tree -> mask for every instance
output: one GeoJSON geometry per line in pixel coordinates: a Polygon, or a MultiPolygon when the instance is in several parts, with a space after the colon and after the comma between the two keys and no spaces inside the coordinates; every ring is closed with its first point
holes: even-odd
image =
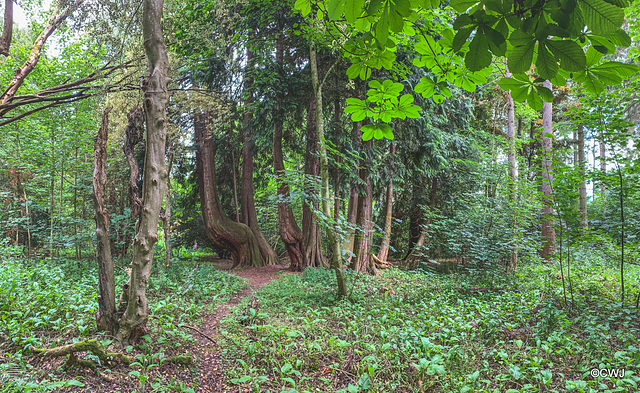
{"type": "Polygon", "coordinates": [[[169,63],[162,30],[163,0],[144,0],[142,21],[144,46],[148,64],[147,74],[143,83],[144,103],[147,131],[143,189],[142,192],[143,204],[133,245],[133,253],[130,278],[123,299],[128,304],[120,321],[116,337],[121,344],[127,339],[135,341],[144,334],[149,312],[146,290],[151,271],[155,244],[158,238],[157,231],[161,207],[165,192],[167,174],[165,165],[166,121],[166,108],[168,101],[168,92],[167,88],[169,63]]]}
{"type": "MultiPolygon", "coordinates": [[[[553,134],[552,111],[552,102],[543,102],[542,118],[543,126],[542,130],[541,173],[543,202],[542,213],[542,224],[541,229],[543,241],[543,248],[541,256],[545,259],[552,259],[555,253],[556,244],[554,224],[555,223],[553,205],[553,134]]],[[[542,85],[551,91],[552,86],[550,81],[546,80],[542,85]]]]}

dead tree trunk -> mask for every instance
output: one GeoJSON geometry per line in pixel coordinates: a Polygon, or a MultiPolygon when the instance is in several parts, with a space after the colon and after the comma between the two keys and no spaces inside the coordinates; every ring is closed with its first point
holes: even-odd
{"type": "Polygon", "coordinates": [[[318,187],[319,179],[319,171],[318,144],[315,121],[315,100],[313,97],[310,102],[307,116],[306,135],[305,170],[305,194],[314,196],[305,200],[303,207],[302,228],[304,252],[303,264],[302,271],[307,267],[330,267],[322,253],[321,243],[322,239],[321,234],[321,229],[316,221],[315,211],[319,209],[318,187]]]}
{"type": "MultiPolygon", "coordinates": [[[[543,243],[542,258],[547,259],[552,259],[555,253],[556,244],[554,224],[553,193],[552,187],[553,177],[553,170],[552,166],[553,154],[553,135],[552,112],[552,103],[543,102],[542,117],[543,124],[542,147],[542,182],[541,186],[543,195],[542,220],[541,232],[543,243]]],[[[551,81],[545,81],[542,86],[552,89],[551,81]]]]}
{"type": "Polygon", "coordinates": [[[142,193],[143,203],[133,244],[133,256],[131,264],[131,273],[126,297],[127,307],[119,323],[119,327],[116,337],[119,342],[136,341],[145,332],[149,311],[146,290],[151,271],[157,234],[159,217],[166,186],[165,146],[166,142],[166,107],[169,99],[167,88],[169,65],[166,47],[162,31],[163,0],[144,0],[142,17],[144,46],[148,63],[147,74],[143,83],[145,113],[147,130],[143,188],[142,193]]]}
{"type": "Polygon", "coordinates": [[[254,143],[251,128],[251,121],[253,117],[251,110],[251,106],[253,101],[252,94],[253,77],[251,71],[254,63],[253,58],[253,53],[247,49],[247,65],[248,69],[245,73],[245,91],[246,97],[245,102],[244,129],[242,153],[242,176],[241,181],[242,185],[241,206],[243,223],[251,228],[258,243],[264,265],[277,264],[278,258],[259,228],[257,218],[257,214],[255,206],[253,180],[254,153],[253,155],[254,143]]]}
{"type": "Polygon", "coordinates": [[[130,169],[130,173],[128,187],[128,198],[131,212],[130,213],[131,217],[138,218],[142,207],[142,199],[139,194],[138,182],[139,174],[139,167],[136,160],[134,150],[136,145],[143,140],[143,135],[144,115],[142,109],[135,107],[127,114],[128,124],[125,130],[125,140],[123,144],[123,151],[127,160],[130,169]]]}
{"type": "Polygon", "coordinates": [[[96,319],[98,330],[113,333],[116,329],[116,313],[114,267],[111,251],[109,233],[109,216],[104,204],[104,199],[106,188],[106,174],[108,127],[108,115],[112,108],[108,107],[103,113],[102,122],[95,140],[94,147],[93,197],[95,205],[95,214],[97,247],[96,256],[98,267],[99,288],[98,299],[98,310],[96,314],[96,319]]]}
{"type": "MultiPolygon", "coordinates": [[[[290,261],[290,270],[295,271],[302,271],[304,264],[304,255],[303,238],[302,233],[296,222],[295,217],[288,203],[290,192],[289,186],[284,178],[285,172],[282,144],[283,133],[282,96],[278,95],[276,105],[274,109],[275,117],[275,123],[273,141],[274,171],[276,176],[278,201],[278,215],[279,233],[287,251],[290,261]]],[[[281,72],[283,57],[283,43],[282,34],[277,38],[275,59],[281,72]]]]}
{"type": "Polygon", "coordinates": [[[195,139],[197,144],[196,155],[196,167],[202,214],[208,238],[231,253],[234,263],[232,268],[239,266],[261,266],[265,265],[255,236],[249,227],[241,223],[237,223],[227,217],[223,212],[217,192],[215,169],[215,159],[213,139],[209,135],[208,124],[208,113],[203,114],[196,114],[194,122],[195,139]]]}
{"type": "Polygon", "coordinates": [[[392,224],[393,204],[393,174],[395,154],[395,146],[392,142],[390,148],[390,156],[391,160],[390,169],[390,175],[387,186],[386,195],[386,200],[384,222],[383,229],[384,227],[384,235],[378,255],[378,259],[383,262],[387,261],[390,245],[392,224]]]}
{"type": "Polygon", "coordinates": [[[5,0],[4,25],[2,35],[0,38],[0,54],[8,56],[12,39],[13,17],[13,0],[5,0]]]}

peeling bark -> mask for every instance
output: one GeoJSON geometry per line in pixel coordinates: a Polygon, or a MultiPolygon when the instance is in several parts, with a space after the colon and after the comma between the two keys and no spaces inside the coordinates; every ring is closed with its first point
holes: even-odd
{"type": "MultiPolygon", "coordinates": [[[[516,207],[517,189],[517,163],[515,153],[515,109],[510,90],[506,92],[507,100],[507,128],[508,150],[509,174],[509,195],[512,206],[516,207]]],[[[514,270],[517,267],[518,259],[518,244],[514,241],[509,260],[509,267],[514,270]]],[[[517,217],[515,213],[513,213],[513,218],[511,223],[512,237],[516,236],[515,232],[517,223],[517,217]]],[[[510,71],[506,67],[506,77],[511,77],[510,71]]]]}
{"type": "Polygon", "coordinates": [[[143,140],[143,133],[144,117],[142,109],[135,107],[127,114],[128,124],[125,130],[125,140],[123,144],[123,151],[127,159],[130,170],[128,189],[128,196],[131,213],[131,217],[138,217],[142,208],[142,199],[139,194],[138,183],[139,169],[134,152],[135,147],[139,142],[143,140]]]}
{"type": "Polygon", "coordinates": [[[350,266],[357,272],[361,273],[368,272],[376,276],[377,271],[373,262],[370,257],[370,249],[373,235],[372,231],[373,227],[372,222],[373,217],[372,212],[373,183],[369,169],[372,164],[370,159],[372,144],[372,140],[364,142],[364,153],[367,158],[360,166],[359,173],[360,182],[364,184],[362,191],[358,197],[356,225],[356,231],[353,246],[355,256],[350,266]]]}
{"type": "Polygon", "coordinates": [[[133,244],[133,253],[130,282],[128,289],[126,310],[119,322],[119,328],[115,338],[121,343],[137,340],[146,330],[146,323],[149,314],[148,301],[146,294],[147,285],[151,272],[155,244],[158,238],[158,222],[166,185],[165,147],[166,143],[166,108],[168,101],[168,93],[167,88],[169,65],[166,47],[162,31],[163,0],[143,0],[143,35],[148,64],[147,74],[143,83],[145,113],[147,130],[143,188],[142,192],[143,204],[137,226],[137,231],[133,244]]]}
{"type": "Polygon", "coordinates": [[[227,217],[223,212],[217,192],[215,169],[215,158],[213,141],[209,134],[207,125],[208,113],[196,114],[194,122],[195,138],[197,144],[196,157],[196,168],[202,213],[207,235],[215,244],[227,250],[232,256],[234,263],[232,268],[239,266],[261,266],[265,265],[255,236],[249,227],[241,223],[237,223],[227,217]]]}
{"type": "Polygon", "coordinates": [[[99,309],[96,313],[96,319],[98,330],[113,333],[116,329],[116,316],[114,267],[109,236],[109,216],[104,204],[104,199],[106,188],[106,175],[108,128],[108,115],[112,108],[108,107],[104,111],[100,128],[94,142],[93,198],[95,206],[96,238],[97,242],[96,257],[98,268],[99,285],[98,302],[99,309]]]}

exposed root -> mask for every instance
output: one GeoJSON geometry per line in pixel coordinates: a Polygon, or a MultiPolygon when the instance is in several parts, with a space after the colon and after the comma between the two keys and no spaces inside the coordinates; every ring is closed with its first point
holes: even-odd
{"type": "Polygon", "coordinates": [[[380,260],[375,254],[371,253],[370,255],[373,260],[375,261],[375,265],[377,269],[385,269],[390,268],[393,266],[387,262],[380,260]]]}

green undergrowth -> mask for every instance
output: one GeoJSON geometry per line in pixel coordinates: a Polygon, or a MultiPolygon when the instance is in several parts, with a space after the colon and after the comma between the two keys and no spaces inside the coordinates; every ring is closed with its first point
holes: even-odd
{"type": "MultiPolygon", "coordinates": [[[[349,300],[336,300],[334,272],[322,269],[305,271],[303,275],[287,275],[262,288],[257,294],[258,300],[241,304],[227,323],[226,357],[232,362],[228,375],[232,383],[256,392],[631,392],[639,391],[640,342],[639,310],[635,308],[636,289],[630,291],[624,307],[619,303],[619,279],[615,266],[587,265],[572,269],[573,305],[569,294],[565,305],[559,267],[530,263],[510,274],[501,269],[473,270],[450,274],[430,274],[423,272],[386,271],[380,278],[350,276],[353,290],[349,300]],[[624,370],[624,376],[612,377],[590,376],[593,368],[624,370]]],[[[638,270],[630,266],[626,285],[638,285],[638,270]]],[[[569,281],[565,270],[565,285],[569,281]]]]}
{"type": "MultiPolygon", "coordinates": [[[[106,347],[113,341],[103,334],[97,332],[94,314],[97,309],[97,269],[92,261],[79,262],[64,259],[51,261],[28,261],[10,257],[0,260],[0,391],[52,391],[69,386],[83,386],[82,380],[69,380],[61,373],[45,372],[27,362],[31,356],[29,347],[50,348],[87,339],[96,339],[106,347]]],[[[210,310],[247,285],[244,280],[210,266],[183,262],[170,267],[154,266],[149,284],[149,302],[151,315],[147,325],[149,333],[144,336],[141,344],[124,348],[125,352],[136,358],[139,367],[132,367],[142,385],[152,383],[154,379],[147,381],[151,368],[159,366],[165,357],[183,354],[195,339],[192,331],[182,325],[198,325],[205,310],[210,310]]],[[[121,266],[116,267],[116,296],[127,278],[124,261],[121,266]]],[[[90,354],[85,358],[95,361],[90,354]]]]}

